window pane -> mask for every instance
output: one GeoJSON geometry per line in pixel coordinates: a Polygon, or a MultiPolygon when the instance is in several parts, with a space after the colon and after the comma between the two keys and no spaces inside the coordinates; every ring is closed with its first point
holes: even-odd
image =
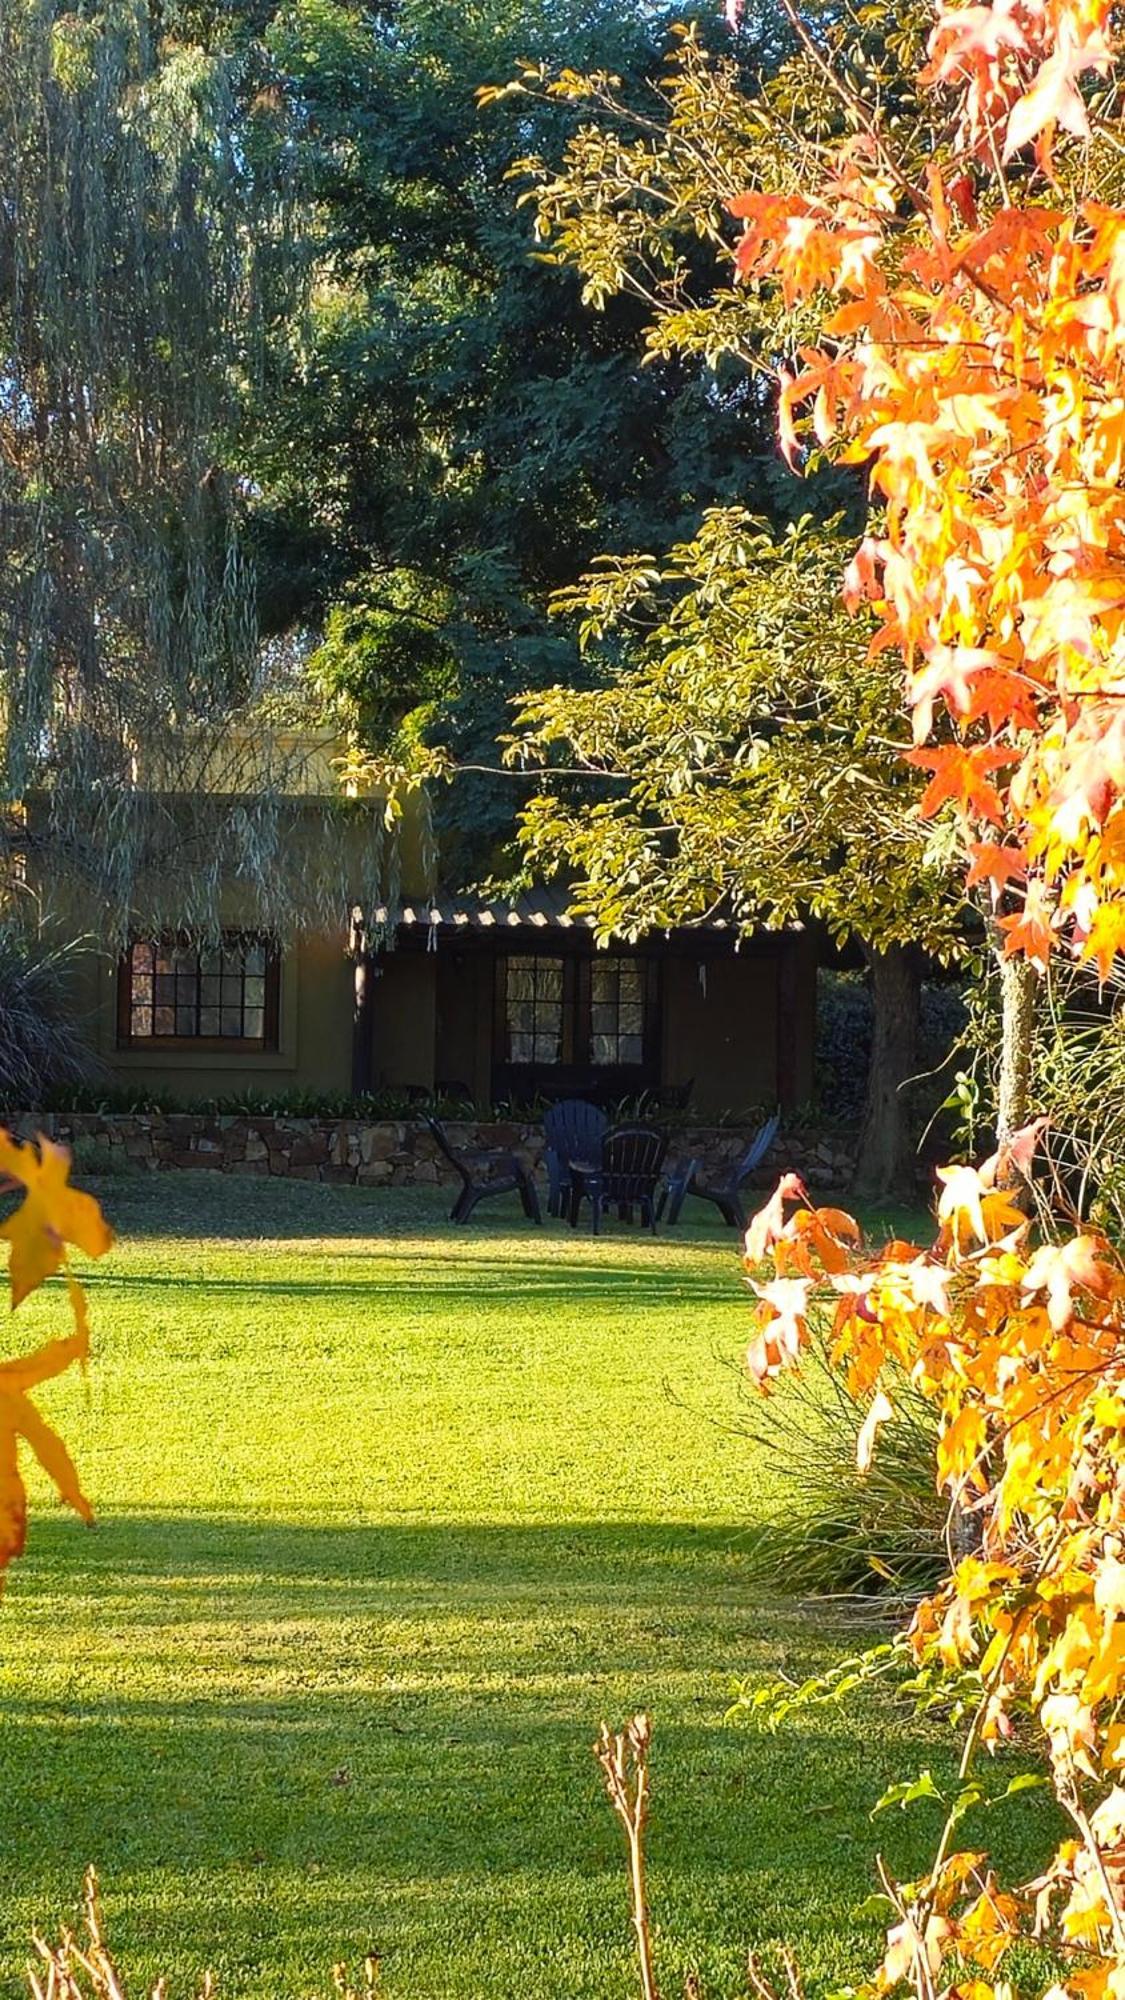
{"type": "Polygon", "coordinates": [[[248,974],[259,976],[265,975],[265,948],[261,943],[247,946],[244,956],[245,969],[248,974]]]}
{"type": "Polygon", "coordinates": [[[642,1001],[644,996],[644,981],[639,968],[626,966],[620,972],[618,984],[619,996],[622,1001],[642,1001]]]}
{"type": "Polygon", "coordinates": [[[541,960],[538,964],[536,974],[536,998],[551,1001],[562,1000],[563,970],[561,961],[552,960],[546,961],[541,960]]]}
{"type": "Polygon", "coordinates": [[[183,1037],[189,1037],[194,1035],[196,1031],[196,1020],[194,1007],[179,1005],[176,1011],[176,1035],[183,1037]]]}
{"type": "Polygon", "coordinates": [[[139,974],[135,972],[131,984],[131,998],[134,1005],[150,1005],[153,997],[153,979],[150,973],[139,974]]]}
{"type": "Polygon", "coordinates": [[[173,962],[174,968],[178,973],[187,974],[194,976],[198,970],[198,955],[194,949],[187,947],[178,947],[173,954],[173,962]]]}
{"type": "Polygon", "coordinates": [[[159,1036],[171,1036],[175,1031],[175,1015],[172,1006],[158,1006],[155,1011],[153,1032],[159,1036]]]}
{"type": "Polygon", "coordinates": [[[245,1009],[244,1022],[244,1033],[247,1038],[262,1039],[264,1032],[264,1011],[262,1007],[249,1007],[245,1009]]]}
{"type": "Polygon", "coordinates": [[[221,980],[213,974],[205,974],[201,982],[201,999],[203,1004],[209,1007],[217,1007],[220,1001],[221,987],[221,980]]]}
{"type": "Polygon", "coordinates": [[[621,1063],[631,1065],[640,1065],[643,1060],[643,1038],[639,1035],[628,1035],[620,1037],[618,1059],[621,1063]]]}
{"type": "Polygon", "coordinates": [[[618,1061],[616,1036],[593,1035],[591,1042],[591,1052],[593,1064],[601,1066],[611,1066],[618,1061]]]}
{"type": "Polygon", "coordinates": [[[643,1028],[643,1008],[638,1004],[624,1004],[620,1007],[618,1024],[620,1032],[641,1035],[643,1028]]]}
{"type": "Polygon", "coordinates": [[[154,949],[151,943],[136,943],[132,949],[132,965],[134,973],[145,972],[151,972],[154,959],[154,949]]]}
{"type": "Polygon", "coordinates": [[[215,975],[221,970],[222,956],[220,950],[210,949],[201,954],[199,960],[200,970],[207,975],[215,975]]]}
{"type": "Polygon", "coordinates": [[[220,1034],[220,1014],[217,1006],[205,1006],[201,1008],[199,1019],[199,1031],[201,1036],[216,1037],[220,1034]]]}
{"type": "Polygon", "coordinates": [[[263,977],[256,977],[248,976],[244,982],[244,997],[247,1007],[253,1006],[260,1007],[264,1004],[264,998],[265,982],[263,977]]]}
{"type": "Polygon", "coordinates": [[[175,996],[175,980],[171,974],[158,972],[155,979],[155,998],[158,1006],[171,1005],[175,996]]]}
{"type": "Polygon", "coordinates": [[[241,1009],[228,1008],[224,1003],[221,1015],[221,1032],[224,1037],[241,1038],[242,1034],[242,1022],[241,1009]]]}
{"type": "Polygon", "coordinates": [[[138,1007],[134,1006],[131,1013],[131,1034],[135,1037],[147,1037],[152,1033],[150,1010],[146,1007],[138,1007]]]}
{"type": "Polygon", "coordinates": [[[514,1063],[528,1063],[533,1060],[534,1038],[530,1033],[522,1032],[513,1032],[510,1037],[510,1060],[514,1063]]]}
{"type": "Polygon", "coordinates": [[[617,1011],[614,1006],[594,1003],[591,1010],[591,1025],[595,1035],[611,1035],[615,1032],[617,1024],[617,1011]]]}

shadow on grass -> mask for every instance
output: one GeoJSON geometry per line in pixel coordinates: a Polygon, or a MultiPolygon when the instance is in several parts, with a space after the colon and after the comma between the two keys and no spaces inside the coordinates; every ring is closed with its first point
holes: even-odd
{"type": "Polygon", "coordinates": [[[681,1272],[658,1266],[649,1272],[635,1265],[588,1264],[555,1258],[546,1266],[464,1256],[446,1263],[427,1262],[423,1282],[399,1252],[369,1250],[358,1253],[364,1267],[362,1276],[341,1275],[318,1262],[317,1274],[306,1279],[288,1274],[274,1278],[264,1271],[243,1279],[209,1268],[203,1275],[174,1270],[166,1274],[101,1268],[83,1274],[83,1281],[93,1293],[103,1289],[124,1298],[130,1294],[203,1292],[219,1297],[303,1297],[331,1304],[347,1299],[368,1306],[381,1296],[410,1297],[414,1311],[449,1311],[455,1304],[495,1307],[557,1302],[568,1314],[584,1303],[601,1308],[663,1307],[680,1313],[686,1300],[697,1306],[746,1304],[739,1266],[733,1263],[725,1281],[715,1282],[697,1271],[681,1272]]]}
{"type": "MultiPolygon", "coordinates": [[[[516,1195],[503,1196],[478,1207],[468,1225],[452,1225],[449,1212],[456,1189],[443,1187],[381,1189],[261,1176],[235,1176],[214,1172],[180,1172],[78,1177],[129,1235],[240,1241],[257,1237],[371,1239],[447,1235],[460,1245],[491,1237],[522,1237],[528,1244],[569,1242],[579,1245],[593,1241],[588,1224],[574,1231],[561,1219],[546,1217],[539,1227],[526,1219],[516,1195]]],[[[616,1238],[658,1249],[663,1245],[724,1244],[736,1255],[738,1235],[715,1220],[709,1211],[651,1237],[647,1231],[609,1216],[600,1241],[616,1238]]]]}
{"type": "MultiPolygon", "coordinates": [[[[859,1971],[874,1935],[849,1916],[870,1885],[870,1807],[885,1783],[919,1760],[909,1722],[816,1715],[774,1737],[722,1726],[733,1675],[741,1671],[805,1673],[838,1644],[824,1624],[750,1600],[733,1529],[654,1522],[333,1526],[200,1515],[120,1515],[87,1537],[60,1521],[39,1521],[5,1615],[14,1638],[0,1693],[0,1810],[8,1910],[45,1912],[92,1857],[126,1900],[118,1931],[127,1954],[220,1967],[224,1991],[308,1992],[291,1968],[375,1948],[385,1955],[392,1995],[609,1995],[631,1990],[621,1852],[590,1752],[597,1725],[648,1705],[654,1716],[653,1894],[668,1930],[735,1970],[748,1944],[793,1934],[839,1974],[859,1971]],[[472,1957],[485,1937],[492,1957],[483,1973],[472,1957]]],[[[913,1868],[925,1857],[927,1827],[891,1828],[892,1863],[913,1868]]],[[[4,1956],[13,1972],[23,1951],[9,1927],[4,1956]]]]}

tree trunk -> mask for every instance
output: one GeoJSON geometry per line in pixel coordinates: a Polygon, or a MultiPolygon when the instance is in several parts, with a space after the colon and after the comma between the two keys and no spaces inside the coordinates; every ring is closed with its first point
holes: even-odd
{"type": "Polygon", "coordinates": [[[910,1198],[915,1190],[916,1147],[902,1086],[917,1072],[921,979],[920,957],[912,947],[891,944],[885,951],[868,950],[866,954],[870,973],[873,1009],[872,1042],[865,1105],[852,1184],[852,1193],[868,1200],[890,1197],[910,1198]]]}
{"type": "Polygon", "coordinates": [[[1038,976],[1033,965],[1025,957],[999,955],[1002,1018],[1001,1033],[1001,1055],[997,1107],[997,1142],[1001,1148],[1032,1116],[1032,1039],[1038,1000],[1038,976]]]}

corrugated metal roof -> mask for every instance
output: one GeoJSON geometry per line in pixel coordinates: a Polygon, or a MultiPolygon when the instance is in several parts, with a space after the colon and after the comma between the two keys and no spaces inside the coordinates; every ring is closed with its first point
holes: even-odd
{"type": "Polygon", "coordinates": [[[390,927],[393,923],[404,928],[471,928],[484,931],[503,928],[593,928],[590,918],[569,916],[570,892],[563,888],[547,887],[528,891],[511,900],[487,901],[467,893],[439,889],[430,900],[405,900],[395,909],[384,903],[371,912],[373,925],[390,927]]]}
{"type": "MultiPolygon", "coordinates": [[[[432,899],[405,901],[395,908],[383,903],[371,912],[372,926],[430,929],[449,928],[456,930],[473,929],[484,932],[511,928],[594,930],[593,920],[589,916],[569,914],[571,891],[565,887],[552,885],[529,890],[509,900],[488,901],[460,892],[438,890],[432,899]]],[[[698,928],[713,931],[728,931],[735,927],[721,916],[698,928]]]]}

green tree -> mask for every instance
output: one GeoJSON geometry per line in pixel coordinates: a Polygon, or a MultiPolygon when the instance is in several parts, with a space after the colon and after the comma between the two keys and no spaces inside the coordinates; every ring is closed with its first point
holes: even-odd
{"type": "MultiPolygon", "coordinates": [[[[901,1087],[916,1068],[920,950],[948,960],[964,949],[963,900],[948,875],[947,829],[925,831],[915,816],[922,786],[900,755],[910,744],[896,678],[867,657],[868,630],[846,616],[838,582],[866,509],[858,484],[811,461],[802,500],[814,516],[779,542],[766,523],[725,508],[666,559],[609,560],[559,603],[583,613],[586,649],[613,640],[619,667],[605,688],[587,693],[558,686],[521,704],[523,755],[564,749],[566,760],[616,777],[608,798],[561,804],[555,785],[525,814],[523,836],[534,862],[576,870],[580,893],[605,931],[699,920],[716,901],[727,901],[746,922],[784,923],[812,911],[836,937],[860,940],[870,968],[876,1022],[859,1172],[864,1193],[883,1193],[913,1181],[912,1139],[901,1087]]],[[[509,88],[514,96],[560,95],[581,108],[582,122],[553,161],[541,153],[525,160],[539,239],[551,256],[579,273],[586,302],[599,310],[628,294],[644,307],[647,356],[690,358],[733,369],[747,403],[771,411],[778,359],[798,348],[806,328],[784,298],[737,284],[731,206],[749,185],[798,184],[810,143],[839,131],[840,100],[797,21],[798,46],[751,90],[743,66],[684,30],[663,86],[660,117],[639,117],[610,73],[563,77],[527,67],[509,88]]],[[[827,47],[848,69],[861,63],[908,122],[912,74],[926,26],[921,9],[866,8],[861,33],[827,27],[827,47]]],[[[760,514],[751,467],[737,497],[760,514]]]]}
{"type": "MultiPolygon", "coordinates": [[[[754,484],[758,506],[772,515],[796,483],[776,461],[766,403],[746,394],[740,369],[671,354],[654,366],[641,365],[645,302],[622,293],[597,317],[585,310],[576,277],[537,253],[508,168],[514,150],[562,147],[576,120],[566,99],[526,93],[503,105],[476,102],[478,88],[503,82],[520,59],[606,65],[632,104],[659,110],[656,87],[669,38],[664,14],[633,0],[479,0],[464,8],[423,0],[372,13],[344,0],[285,0],[267,27],[305,214],[312,294],[264,395],[254,460],[263,617],[279,632],[304,624],[325,640],[310,664],[327,704],[337,704],[368,748],[390,750],[406,737],[445,745],[462,762],[494,764],[509,697],[519,689],[582,675],[572,635],[547,618],[548,598],[603,549],[666,544],[694,528],[703,507],[754,484]]],[[[444,806],[446,863],[463,875],[492,864],[495,844],[510,833],[519,785],[467,778],[444,806]]],[[[742,36],[748,68],[768,42],[767,26],[747,25],[742,36]]]]}
{"type": "Polygon", "coordinates": [[[556,605],[582,614],[582,642],[588,649],[622,643],[625,657],[600,687],[582,691],[559,685],[520,702],[510,756],[547,762],[544,787],[523,814],[521,835],[532,868],[563,871],[574,883],[575,902],[607,937],[700,922],[721,908],[748,929],[819,918],[838,942],[860,941],[870,970],[874,1005],[874,1043],[857,1183],[870,1196],[911,1188],[914,1170],[913,1136],[901,1086],[915,1072],[922,951],[948,963],[966,949],[965,908],[944,835],[917,818],[918,775],[901,757],[910,740],[898,703],[898,670],[868,657],[868,623],[847,618],[837,590],[846,544],[838,525],[803,521],[779,536],[738,508],[709,511],[698,534],[659,562],[642,556],[604,560],[556,605]],[[590,772],[594,785],[550,780],[549,761],[561,751],[568,768],[590,772]]]}

